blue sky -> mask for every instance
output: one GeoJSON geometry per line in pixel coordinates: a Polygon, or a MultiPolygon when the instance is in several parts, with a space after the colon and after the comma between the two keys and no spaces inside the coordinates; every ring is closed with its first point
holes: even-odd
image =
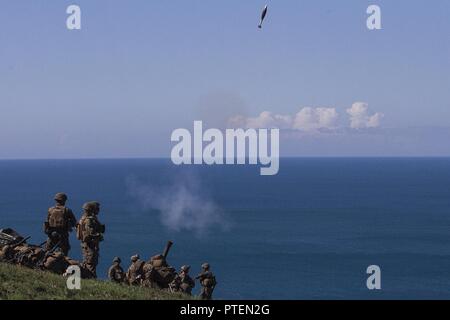
{"type": "Polygon", "coordinates": [[[191,128],[193,120],[203,120],[211,126],[224,126],[231,117],[256,118],[264,110],[276,115],[295,115],[305,107],[334,109],[338,115],[331,131],[295,132],[288,130],[282,136],[281,155],[300,156],[421,156],[450,155],[450,2],[446,0],[422,1],[371,1],[359,0],[337,1],[229,1],[99,1],[0,1],[0,158],[57,158],[170,156],[170,133],[178,127],[191,128]],[[369,108],[368,116],[378,113],[384,115],[375,129],[351,129],[347,110],[356,102],[365,102],[369,108]],[[66,7],[71,4],[80,5],[82,12],[82,31],[66,30],[66,7]],[[382,30],[370,31],[366,28],[366,8],[371,4],[380,5],[382,12],[382,30]],[[269,11],[263,30],[257,29],[261,8],[267,3],[269,11]]]}

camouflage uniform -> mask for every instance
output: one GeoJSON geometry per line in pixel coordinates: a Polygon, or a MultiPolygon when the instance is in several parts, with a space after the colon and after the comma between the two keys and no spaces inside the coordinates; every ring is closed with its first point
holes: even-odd
{"type": "Polygon", "coordinates": [[[41,260],[45,257],[45,251],[41,248],[37,246],[25,244],[14,248],[15,253],[14,260],[16,264],[31,268],[36,268],[41,260]]]}
{"type": "Polygon", "coordinates": [[[195,286],[195,282],[194,281],[189,275],[190,266],[182,266],[180,272],[175,278],[170,285],[171,290],[174,292],[181,292],[186,294],[191,295],[192,291],[192,290],[195,286]]]}
{"type": "Polygon", "coordinates": [[[98,264],[99,252],[99,244],[103,239],[103,234],[106,228],[99,221],[97,217],[100,207],[99,203],[95,202],[90,202],[83,205],[84,213],[77,226],[77,236],[81,243],[83,259],[82,266],[90,272],[90,278],[97,278],[96,269],[98,264]]]}
{"type": "Polygon", "coordinates": [[[67,269],[71,266],[78,266],[80,269],[82,278],[89,278],[89,272],[83,268],[81,264],[77,261],[65,256],[60,250],[59,250],[46,254],[44,258],[40,267],[41,269],[55,273],[61,275],[66,275],[67,269]]]}
{"type": "Polygon", "coordinates": [[[0,262],[7,262],[12,259],[13,259],[15,253],[13,247],[9,245],[4,245],[0,251],[0,262]]]}
{"type": "Polygon", "coordinates": [[[145,263],[144,270],[145,277],[144,286],[153,288],[162,289],[169,289],[171,284],[177,275],[176,270],[172,267],[168,265],[166,259],[164,255],[157,255],[152,257],[149,261],[145,263]]]}
{"type": "Polygon", "coordinates": [[[37,246],[27,244],[15,245],[17,246],[8,245],[4,246],[0,251],[0,261],[11,263],[31,268],[33,268],[37,266],[40,260],[44,257],[45,253],[43,249],[37,246]]]}
{"type": "Polygon", "coordinates": [[[43,262],[42,268],[45,270],[61,275],[64,274],[67,269],[70,265],[64,254],[60,251],[56,251],[47,256],[43,262]]]}
{"type": "Polygon", "coordinates": [[[59,193],[55,195],[56,205],[48,209],[48,214],[46,222],[44,224],[44,232],[48,235],[48,239],[46,245],[45,250],[50,250],[58,244],[59,247],[66,256],[68,255],[70,248],[69,238],[69,234],[76,225],[76,219],[73,213],[70,208],[64,207],[67,200],[67,196],[63,193],[59,193]]]}
{"type": "Polygon", "coordinates": [[[201,292],[199,297],[203,300],[212,300],[212,295],[214,290],[217,283],[215,277],[211,271],[210,272],[210,267],[208,263],[204,263],[203,265],[202,263],[202,273],[199,274],[196,278],[196,279],[200,280],[200,282],[202,286],[201,292]]]}
{"type": "Polygon", "coordinates": [[[108,271],[108,277],[112,282],[119,283],[123,283],[125,280],[125,275],[124,271],[120,265],[121,261],[121,259],[117,257],[113,259],[113,264],[108,271]]]}
{"type": "Polygon", "coordinates": [[[140,259],[139,255],[135,255],[131,257],[131,264],[127,271],[126,276],[126,280],[129,285],[140,285],[142,282],[144,274],[143,267],[145,263],[144,261],[140,260],[140,259]]]}
{"type": "Polygon", "coordinates": [[[28,244],[27,241],[30,237],[26,238],[21,237],[18,233],[13,230],[14,229],[0,229],[0,261],[16,264],[23,266],[32,268],[36,267],[39,262],[44,257],[45,253],[41,246],[45,244],[45,242],[39,246],[28,244]]]}

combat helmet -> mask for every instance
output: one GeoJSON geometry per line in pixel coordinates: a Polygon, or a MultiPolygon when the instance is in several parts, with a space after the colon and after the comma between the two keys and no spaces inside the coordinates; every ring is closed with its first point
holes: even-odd
{"type": "Polygon", "coordinates": [[[90,202],[87,202],[83,204],[82,209],[86,211],[89,211],[91,209],[91,205],[90,202]]]}
{"type": "Polygon", "coordinates": [[[209,263],[203,263],[201,266],[202,269],[207,270],[211,267],[210,266],[209,263]]]}
{"type": "Polygon", "coordinates": [[[61,192],[62,193],[57,193],[54,198],[54,200],[59,202],[63,202],[67,201],[68,198],[66,194],[61,192]]]}
{"type": "Polygon", "coordinates": [[[121,261],[120,257],[116,257],[113,259],[113,263],[119,263],[120,265],[121,261]]]}
{"type": "Polygon", "coordinates": [[[99,202],[91,201],[89,202],[87,202],[83,204],[82,209],[88,212],[93,212],[97,209],[98,203],[99,202]]]}
{"type": "Polygon", "coordinates": [[[190,266],[188,265],[184,265],[181,267],[181,271],[186,272],[188,272],[190,270],[190,266]]]}

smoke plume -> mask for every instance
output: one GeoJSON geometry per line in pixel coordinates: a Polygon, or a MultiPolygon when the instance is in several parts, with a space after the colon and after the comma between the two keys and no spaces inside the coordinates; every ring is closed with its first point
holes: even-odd
{"type": "Polygon", "coordinates": [[[199,237],[206,235],[212,228],[218,228],[225,231],[229,228],[229,224],[223,213],[223,211],[205,191],[197,177],[190,175],[181,178],[177,176],[177,181],[167,186],[158,186],[146,184],[139,181],[134,177],[129,177],[126,182],[129,194],[135,198],[143,210],[155,210],[159,213],[160,223],[172,231],[187,231],[192,232],[199,237]]]}

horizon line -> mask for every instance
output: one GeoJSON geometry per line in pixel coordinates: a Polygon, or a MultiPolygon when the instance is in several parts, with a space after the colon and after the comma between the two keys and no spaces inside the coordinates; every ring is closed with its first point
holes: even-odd
{"type": "MultiPolygon", "coordinates": [[[[354,155],[356,156],[280,156],[279,159],[445,159],[450,158],[450,155],[426,155],[414,156],[402,155],[372,156],[360,156],[354,155]]],[[[170,160],[170,157],[153,156],[149,156],[145,157],[90,157],[68,158],[0,158],[0,161],[75,161],[98,160],[170,160]]]]}

